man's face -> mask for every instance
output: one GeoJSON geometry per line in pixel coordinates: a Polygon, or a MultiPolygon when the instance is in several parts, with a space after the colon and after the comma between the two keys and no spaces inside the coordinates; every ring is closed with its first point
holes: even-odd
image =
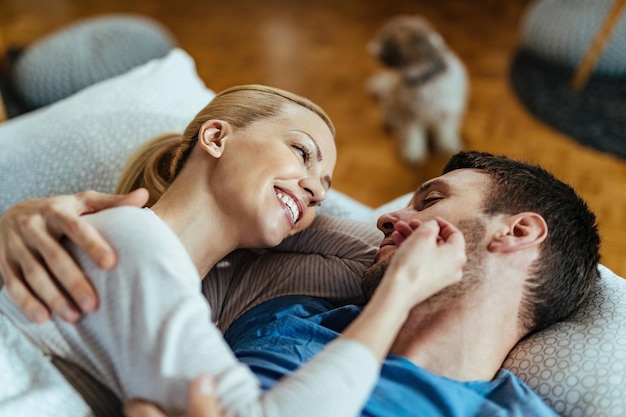
{"type": "Polygon", "coordinates": [[[418,188],[409,204],[406,208],[381,216],[378,220],[378,227],[385,235],[380,248],[375,257],[375,262],[366,272],[363,279],[363,289],[369,299],[381,279],[397,248],[390,236],[394,230],[398,221],[409,222],[415,220],[423,222],[436,217],[441,217],[453,223],[464,233],[468,258],[462,282],[445,290],[448,294],[467,290],[469,286],[473,285],[478,277],[481,261],[484,255],[486,230],[486,221],[483,212],[483,203],[491,185],[491,178],[483,171],[471,169],[454,170],[442,176],[428,181],[418,188]]]}

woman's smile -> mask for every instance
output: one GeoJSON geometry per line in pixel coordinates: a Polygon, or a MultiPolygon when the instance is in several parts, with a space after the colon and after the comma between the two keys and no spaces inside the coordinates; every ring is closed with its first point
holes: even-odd
{"type": "Polygon", "coordinates": [[[303,210],[301,201],[293,196],[292,194],[285,190],[277,188],[275,188],[276,194],[280,202],[285,210],[290,226],[294,227],[297,222],[299,221],[302,216],[303,210]]]}

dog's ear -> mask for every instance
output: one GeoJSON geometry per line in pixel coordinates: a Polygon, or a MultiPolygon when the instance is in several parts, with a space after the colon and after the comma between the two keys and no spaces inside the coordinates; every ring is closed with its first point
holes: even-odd
{"type": "Polygon", "coordinates": [[[431,42],[430,35],[422,34],[414,34],[411,45],[410,52],[416,62],[428,62],[435,61],[439,59],[440,55],[434,44],[431,42]]]}
{"type": "Polygon", "coordinates": [[[407,64],[405,48],[409,45],[412,35],[406,26],[395,24],[391,23],[383,28],[377,37],[378,51],[377,58],[386,66],[392,68],[400,68],[407,64]]]}

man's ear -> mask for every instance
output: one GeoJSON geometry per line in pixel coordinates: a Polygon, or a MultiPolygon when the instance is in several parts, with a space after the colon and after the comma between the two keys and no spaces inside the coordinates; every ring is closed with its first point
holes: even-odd
{"type": "Polygon", "coordinates": [[[501,232],[494,235],[491,240],[488,246],[489,250],[493,252],[511,252],[531,247],[540,244],[546,239],[548,232],[548,227],[543,217],[536,213],[532,212],[525,212],[514,215],[504,217],[501,232]]]}
{"type": "Polygon", "coordinates": [[[229,123],[221,120],[212,119],[205,122],[200,127],[198,135],[198,146],[214,158],[220,158],[224,152],[225,146],[232,128],[229,123]]]}

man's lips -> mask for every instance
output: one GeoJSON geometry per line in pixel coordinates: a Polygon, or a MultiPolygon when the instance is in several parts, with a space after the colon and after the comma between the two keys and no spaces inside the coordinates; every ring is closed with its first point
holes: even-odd
{"type": "Polygon", "coordinates": [[[394,242],[391,238],[385,238],[381,243],[379,248],[377,252],[375,254],[375,260],[377,260],[385,253],[392,249],[396,248],[396,244],[394,242]]]}

